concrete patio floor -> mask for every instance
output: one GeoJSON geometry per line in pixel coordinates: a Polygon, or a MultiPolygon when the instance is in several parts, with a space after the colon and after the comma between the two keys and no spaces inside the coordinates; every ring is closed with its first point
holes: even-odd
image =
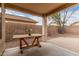
{"type": "MultiPolygon", "coordinates": [[[[64,34],[64,35],[53,35],[54,36],[48,37],[48,39],[47,42],[43,42],[43,43],[41,43],[43,47],[42,48],[37,48],[35,47],[35,48],[27,49],[25,51],[27,51],[26,53],[24,53],[24,55],[40,55],[41,56],[41,55],[48,55],[51,56],[51,55],[55,55],[58,56],[58,55],[62,55],[63,56],[63,55],[74,55],[75,52],[77,56],[79,54],[79,35],[64,34]],[[30,51],[29,53],[28,51],[30,51]],[[74,53],[72,53],[73,51],[74,53]],[[71,52],[70,51],[71,51],[71,52]],[[28,53],[27,52],[28,52],[28,53]],[[38,52],[38,53],[37,52],[38,52]]],[[[21,54],[19,54],[19,48],[17,46],[19,46],[19,42],[18,41],[11,41],[11,42],[7,42],[7,48],[5,52],[4,55],[21,55],[21,54]],[[14,43],[14,45],[12,45],[14,43]],[[16,47],[16,48],[13,48],[16,47]]]]}
{"type": "Polygon", "coordinates": [[[4,56],[79,56],[79,54],[78,54],[74,52],[60,47],[54,44],[49,43],[45,42],[41,42],[42,47],[41,48],[37,47],[32,48],[28,49],[24,49],[24,53],[22,54],[20,54],[20,52],[19,47],[6,49],[3,55],[4,56]]]}

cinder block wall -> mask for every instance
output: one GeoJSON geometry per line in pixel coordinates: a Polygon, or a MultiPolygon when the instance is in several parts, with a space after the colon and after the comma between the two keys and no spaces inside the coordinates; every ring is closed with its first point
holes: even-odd
{"type": "MultiPolygon", "coordinates": [[[[67,26],[65,27],[66,31],[65,34],[70,34],[75,35],[79,35],[79,26],[67,26]]],[[[55,34],[59,34],[57,32],[57,27],[53,26],[51,26],[48,28],[48,32],[49,36],[51,36],[55,34]]]]}
{"type": "Polygon", "coordinates": [[[41,26],[31,25],[27,24],[23,24],[11,23],[6,23],[6,33],[5,31],[6,35],[6,41],[11,41],[12,40],[12,36],[15,34],[26,34],[25,29],[28,28],[32,28],[33,29],[33,33],[40,33],[41,35],[42,31],[42,30],[41,26]]]}
{"type": "Polygon", "coordinates": [[[79,26],[67,26],[66,28],[66,32],[67,34],[71,34],[76,35],[74,34],[79,35],[79,26]]]}
{"type": "Polygon", "coordinates": [[[57,29],[57,27],[55,26],[49,26],[48,29],[48,36],[52,36],[56,34],[58,34],[57,29]]]}
{"type": "MultiPolygon", "coordinates": [[[[15,34],[26,34],[25,29],[26,28],[28,27],[33,29],[33,33],[40,33],[41,35],[42,31],[42,26],[36,25],[30,25],[28,24],[24,25],[26,24],[22,24],[10,23],[6,23],[6,41],[11,41],[12,40],[12,36],[15,34]]],[[[66,26],[66,34],[73,34],[74,35],[75,34],[79,35],[79,26],[66,26]]],[[[48,36],[52,36],[56,34],[58,34],[57,31],[57,27],[55,26],[49,26],[48,29],[48,36]]]]}

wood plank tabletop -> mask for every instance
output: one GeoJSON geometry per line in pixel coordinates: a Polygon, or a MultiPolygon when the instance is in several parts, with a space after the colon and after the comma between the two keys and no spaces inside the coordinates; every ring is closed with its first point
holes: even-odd
{"type": "Polygon", "coordinates": [[[29,35],[27,34],[24,34],[20,35],[13,35],[13,39],[16,38],[24,38],[29,37],[27,38],[32,37],[40,37],[44,35],[40,34],[33,34],[29,35]]]}

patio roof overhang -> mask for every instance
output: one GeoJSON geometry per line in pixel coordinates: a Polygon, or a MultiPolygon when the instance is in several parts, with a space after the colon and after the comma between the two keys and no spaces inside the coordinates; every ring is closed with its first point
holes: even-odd
{"type": "Polygon", "coordinates": [[[45,41],[47,40],[47,16],[48,16],[62,10],[67,8],[71,6],[77,4],[75,3],[4,3],[6,4],[2,3],[1,5],[2,9],[1,8],[2,12],[2,16],[3,26],[3,30],[4,28],[3,33],[4,35],[3,35],[2,35],[4,39],[5,37],[3,36],[5,36],[5,32],[4,34],[5,28],[4,30],[5,26],[5,22],[4,24],[5,18],[5,8],[7,8],[15,10],[26,13],[38,16],[42,16],[43,20],[42,21],[42,36],[43,34],[42,38],[44,42],[45,41]]]}
{"type": "Polygon", "coordinates": [[[77,3],[5,3],[5,7],[8,8],[22,12],[27,13],[38,16],[48,16],[54,13],[69,7],[76,4],[77,3]]]}

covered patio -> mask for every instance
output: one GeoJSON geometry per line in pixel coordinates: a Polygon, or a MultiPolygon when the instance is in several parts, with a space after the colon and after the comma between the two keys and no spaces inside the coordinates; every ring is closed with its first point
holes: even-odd
{"type": "MultiPolygon", "coordinates": [[[[45,55],[52,56],[60,55],[63,56],[67,56],[72,55],[70,56],[75,55],[79,55],[79,54],[70,50],[69,50],[59,47],[61,45],[57,46],[56,44],[58,44],[53,40],[54,39],[50,40],[51,38],[48,37],[47,28],[48,30],[47,23],[48,16],[57,12],[63,10],[72,6],[76,4],[77,3],[44,3],[46,4],[42,3],[35,3],[37,4],[29,3],[4,3],[6,4],[2,3],[1,6],[2,14],[2,18],[1,16],[2,20],[2,35],[1,44],[0,45],[1,45],[0,49],[1,49],[0,53],[2,54],[4,50],[5,50],[4,54],[2,55],[13,55],[17,56],[15,55],[20,56],[18,55],[29,56],[27,55],[31,56],[30,55],[34,56],[38,55],[39,56],[47,56],[45,55]],[[18,47],[7,49],[4,48],[6,48],[5,41],[5,29],[6,31],[5,26],[5,20],[6,22],[5,17],[5,8],[19,11],[24,13],[28,13],[36,16],[42,17],[42,35],[41,33],[42,37],[40,45],[41,43],[42,47],[40,48],[34,47],[36,48],[25,49],[26,53],[25,51],[24,54],[20,54],[19,52],[19,48],[18,47]],[[3,47],[2,45],[3,43],[3,47]],[[52,42],[54,43],[51,43],[52,42]]],[[[60,37],[59,39],[61,39],[60,37]]]]}

